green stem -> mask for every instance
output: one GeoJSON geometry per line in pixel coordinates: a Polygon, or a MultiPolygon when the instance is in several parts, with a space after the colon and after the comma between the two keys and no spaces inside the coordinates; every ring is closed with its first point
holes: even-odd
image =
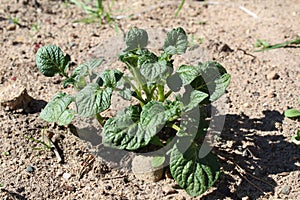
{"type": "Polygon", "coordinates": [[[167,124],[166,126],[171,128],[177,131],[177,132],[180,131],[180,127],[176,126],[178,125],[172,124],[167,124]]]}
{"type": "Polygon", "coordinates": [[[185,0],[182,0],[179,6],[178,7],[178,8],[175,15],[177,17],[183,6],[185,2],[185,0]]]}
{"type": "MultiPolygon", "coordinates": [[[[136,92],[138,96],[142,98],[142,93],[141,91],[143,90],[145,92],[147,100],[151,99],[151,93],[147,85],[141,76],[137,68],[132,66],[130,63],[126,62],[126,64],[128,67],[134,78],[136,82],[138,87],[135,91],[136,92]]],[[[143,102],[145,102],[144,99],[143,102]]]]}
{"type": "Polygon", "coordinates": [[[162,85],[158,85],[157,87],[158,89],[159,101],[163,102],[165,99],[164,90],[164,86],[162,85]]]}
{"type": "Polygon", "coordinates": [[[96,118],[101,125],[103,127],[104,127],[106,120],[107,119],[103,117],[99,114],[101,113],[97,113],[96,116],[96,118]]]}
{"type": "Polygon", "coordinates": [[[282,48],[292,44],[300,44],[300,37],[299,37],[294,40],[287,41],[285,42],[272,45],[268,45],[263,47],[262,49],[254,51],[257,52],[259,52],[267,50],[270,50],[278,48],[282,48]]]}
{"type": "Polygon", "coordinates": [[[135,98],[138,100],[139,100],[141,107],[142,107],[146,104],[148,103],[140,96],[138,95],[132,96],[135,98]]]}
{"type": "Polygon", "coordinates": [[[166,99],[171,95],[173,91],[171,90],[169,90],[165,95],[165,99],[166,99]]]}

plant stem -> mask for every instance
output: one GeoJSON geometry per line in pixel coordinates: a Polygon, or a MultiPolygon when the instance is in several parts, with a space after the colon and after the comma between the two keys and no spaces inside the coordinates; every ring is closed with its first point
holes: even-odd
{"type": "Polygon", "coordinates": [[[101,125],[103,127],[104,127],[106,120],[107,119],[103,117],[99,114],[101,113],[97,113],[96,116],[96,118],[101,125]]]}
{"type": "Polygon", "coordinates": [[[165,99],[166,99],[172,94],[172,90],[169,90],[165,95],[165,99]]]}
{"type": "Polygon", "coordinates": [[[157,87],[158,89],[159,101],[163,102],[165,99],[164,90],[164,86],[162,85],[158,85],[157,87]]]}
{"type": "Polygon", "coordinates": [[[176,10],[175,16],[177,17],[183,6],[185,2],[185,0],[182,0],[178,7],[177,12],[176,10]]]}
{"type": "Polygon", "coordinates": [[[176,126],[178,125],[172,124],[168,124],[165,126],[172,128],[178,132],[179,130],[180,132],[180,127],[176,126]]]}
{"type": "Polygon", "coordinates": [[[285,42],[272,45],[263,46],[262,49],[258,50],[254,51],[256,52],[259,52],[267,50],[271,50],[273,49],[287,47],[288,45],[295,44],[300,44],[300,37],[299,37],[294,40],[287,41],[285,42]]]}

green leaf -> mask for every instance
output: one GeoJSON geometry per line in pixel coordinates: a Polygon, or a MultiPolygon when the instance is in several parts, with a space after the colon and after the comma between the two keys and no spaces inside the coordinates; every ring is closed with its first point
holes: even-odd
{"type": "Polygon", "coordinates": [[[289,109],[285,111],[284,115],[289,118],[291,118],[300,117],[300,111],[295,109],[289,109]]]}
{"type": "Polygon", "coordinates": [[[162,166],[163,166],[163,165],[165,161],[165,156],[156,156],[152,158],[152,160],[151,164],[153,168],[158,168],[162,166]]]}
{"type": "Polygon", "coordinates": [[[100,65],[103,61],[102,57],[97,59],[94,59],[85,63],[82,64],[75,68],[73,72],[71,77],[63,81],[63,83],[64,87],[65,87],[70,84],[75,86],[76,88],[81,89],[85,87],[87,83],[86,77],[89,77],[91,82],[96,76],[97,75],[93,73],[93,70],[100,65]]]}
{"type": "Polygon", "coordinates": [[[39,116],[44,120],[51,123],[56,122],[60,125],[66,125],[70,123],[73,120],[75,112],[72,110],[67,109],[70,104],[73,100],[72,96],[62,92],[56,94],[53,98],[46,106],[42,111],[39,116]]]}
{"type": "Polygon", "coordinates": [[[129,101],[130,99],[131,101],[132,95],[131,87],[130,83],[127,82],[123,76],[117,83],[118,92],[120,96],[124,99],[129,101]]]}
{"type": "Polygon", "coordinates": [[[143,131],[139,125],[139,121],[141,109],[137,106],[129,106],[122,111],[118,113],[116,117],[111,118],[105,123],[103,133],[102,132],[103,139],[103,143],[107,146],[115,147],[116,148],[121,149],[134,150],[147,145],[152,138],[147,136],[145,131],[143,131]]]}
{"type": "Polygon", "coordinates": [[[169,64],[168,66],[168,62],[164,60],[160,60],[157,62],[147,62],[143,63],[140,67],[140,71],[141,73],[145,78],[147,80],[150,82],[160,82],[166,79],[172,72],[172,66],[171,68],[169,64]]]}
{"type": "Polygon", "coordinates": [[[126,66],[131,68],[132,67],[137,67],[138,64],[137,64],[139,56],[136,53],[136,51],[127,51],[125,52],[121,52],[123,53],[119,54],[119,60],[126,64],[126,66]]]}
{"type": "Polygon", "coordinates": [[[97,80],[98,85],[101,86],[109,87],[114,89],[117,85],[118,81],[122,78],[123,74],[123,73],[118,70],[114,69],[115,70],[105,70],[100,76],[97,80]]]}
{"type": "Polygon", "coordinates": [[[61,74],[66,75],[66,70],[69,66],[70,60],[70,56],[68,55],[65,56],[60,48],[56,46],[52,45],[47,45],[49,46],[44,46],[40,48],[37,52],[36,57],[36,63],[39,70],[42,74],[48,77],[52,77],[56,74],[61,74]]]}
{"type": "Polygon", "coordinates": [[[214,101],[216,100],[224,94],[230,82],[230,74],[227,73],[225,68],[221,65],[219,63],[215,62],[207,61],[209,62],[203,63],[205,64],[199,63],[199,67],[201,75],[202,76],[199,76],[191,82],[191,86],[196,90],[198,90],[206,93],[209,94],[209,101],[213,102],[214,101]]]}
{"type": "Polygon", "coordinates": [[[158,133],[165,123],[167,121],[166,116],[166,110],[162,102],[152,101],[150,101],[144,106],[142,111],[141,114],[140,120],[140,124],[143,130],[145,130],[149,136],[150,137],[155,136],[157,132],[158,133]]]}
{"type": "Polygon", "coordinates": [[[75,100],[77,107],[77,111],[79,115],[86,117],[94,116],[99,113],[109,108],[111,101],[112,89],[110,88],[101,88],[98,84],[94,83],[89,83],[89,84],[76,94],[75,100]]]}
{"type": "Polygon", "coordinates": [[[212,153],[210,153],[205,157],[200,159],[198,155],[200,147],[193,142],[186,152],[182,153],[177,146],[181,144],[180,143],[175,146],[171,152],[170,163],[170,170],[172,175],[180,187],[186,190],[187,193],[192,196],[197,196],[203,193],[209,189],[215,183],[219,176],[220,172],[219,165],[216,159],[212,153]]]}
{"type": "Polygon", "coordinates": [[[298,102],[300,105],[300,95],[298,98],[298,102]]]}
{"type": "Polygon", "coordinates": [[[194,90],[189,94],[188,103],[189,104],[186,104],[184,108],[185,112],[189,111],[198,106],[199,106],[200,103],[209,96],[208,94],[200,91],[194,90]]]}
{"type": "Polygon", "coordinates": [[[4,184],[0,183],[0,188],[4,187],[4,184]]]}
{"type": "Polygon", "coordinates": [[[151,142],[152,139],[156,134],[162,128],[166,121],[165,110],[162,103],[160,102],[151,101],[144,106],[142,110],[136,106],[130,106],[113,118],[111,118],[106,122],[104,126],[103,137],[104,144],[115,147],[121,149],[133,150],[138,149],[147,145],[151,142]]]}
{"type": "Polygon", "coordinates": [[[179,54],[177,55],[183,54],[185,53],[188,46],[188,39],[186,34],[184,30],[181,27],[174,29],[166,34],[168,35],[167,36],[164,43],[164,50],[167,54],[172,55],[179,54]]]}
{"type": "Polygon", "coordinates": [[[167,106],[165,106],[166,112],[165,110],[165,114],[166,118],[165,116],[166,121],[171,121],[175,120],[181,116],[182,109],[183,107],[183,103],[181,101],[175,100],[176,101],[168,102],[167,106]]]}
{"type": "Polygon", "coordinates": [[[297,130],[296,135],[292,136],[291,140],[293,140],[291,141],[298,145],[300,145],[300,130],[297,130]]]}
{"type": "Polygon", "coordinates": [[[136,49],[141,49],[147,46],[148,42],[148,35],[146,31],[142,29],[135,28],[131,28],[127,34],[125,39],[127,48],[126,47],[125,51],[128,51],[136,49]]]}
{"type": "Polygon", "coordinates": [[[189,84],[196,78],[200,75],[200,71],[199,67],[184,65],[181,66],[177,69],[176,74],[177,72],[182,80],[183,84],[183,85],[187,85],[189,84]]]}

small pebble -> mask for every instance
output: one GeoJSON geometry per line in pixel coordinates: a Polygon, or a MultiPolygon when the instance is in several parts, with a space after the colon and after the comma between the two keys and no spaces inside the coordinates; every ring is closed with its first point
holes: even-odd
{"type": "Polygon", "coordinates": [[[105,188],[107,190],[111,190],[113,188],[109,185],[106,185],[105,188]]]}
{"type": "Polygon", "coordinates": [[[7,26],[7,30],[12,31],[16,29],[16,24],[12,24],[14,23],[10,24],[7,26]]]}
{"type": "Polygon", "coordinates": [[[273,98],[277,96],[276,95],[274,92],[270,92],[268,95],[269,98],[273,98]]]}
{"type": "Polygon", "coordinates": [[[162,187],[163,194],[165,195],[174,194],[178,192],[173,188],[167,185],[166,185],[162,187]]]}
{"type": "Polygon", "coordinates": [[[250,108],[252,106],[248,103],[245,103],[242,105],[246,108],[250,108]]]}
{"type": "Polygon", "coordinates": [[[63,176],[64,179],[67,180],[71,177],[71,174],[69,173],[64,173],[63,176]]]}
{"type": "Polygon", "coordinates": [[[35,170],[34,169],[32,166],[28,165],[26,168],[26,172],[31,173],[35,170]]]}
{"type": "Polygon", "coordinates": [[[63,175],[63,171],[64,170],[58,169],[56,173],[56,177],[58,177],[63,175]]]}
{"type": "Polygon", "coordinates": [[[260,93],[258,92],[253,92],[253,94],[252,92],[253,96],[258,97],[260,96],[260,93]]]}
{"type": "Polygon", "coordinates": [[[284,188],[281,189],[281,193],[287,195],[290,193],[291,189],[291,187],[286,185],[282,187],[284,188]]]}
{"type": "Polygon", "coordinates": [[[279,79],[280,75],[279,77],[278,73],[274,72],[276,71],[272,71],[267,74],[267,79],[270,80],[275,80],[279,79]]]}

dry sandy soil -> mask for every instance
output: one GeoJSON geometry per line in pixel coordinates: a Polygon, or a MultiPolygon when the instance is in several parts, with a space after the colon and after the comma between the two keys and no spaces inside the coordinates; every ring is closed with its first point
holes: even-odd
{"type": "MultiPolygon", "coordinates": [[[[254,52],[254,44],[258,38],[265,39],[271,43],[275,43],[295,38],[300,34],[300,0],[277,1],[255,0],[240,1],[236,0],[224,1],[187,1],[177,18],[173,17],[179,1],[118,0],[112,6],[112,15],[120,17],[117,21],[122,30],[127,31],[134,26],[150,30],[153,37],[150,46],[157,47],[166,32],[174,27],[182,26],[189,35],[192,44],[198,50],[193,56],[202,61],[214,59],[224,65],[233,78],[226,94],[226,119],[219,143],[214,147],[222,167],[223,173],[215,187],[196,199],[300,199],[300,161],[299,146],[291,142],[291,138],[300,127],[300,123],[286,118],[282,115],[286,109],[292,107],[298,108],[297,99],[300,94],[300,48],[294,46],[257,53],[254,52]]],[[[35,53],[38,45],[56,44],[65,52],[71,55],[72,62],[76,65],[97,56],[103,56],[107,58],[106,68],[123,68],[113,60],[122,47],[122,31],[117,32],[113,26],[107,25],[75,23],[74,20],[86,17],[85,13],[75,5],[57,0],[0,0],[0,92],[2,102],[8,99],[4,89],[23,86],[33,98],[33,107],[23,110],[8,111],[2,106],[0,114],[0,199],[193,199],[175,184],[173,179],[165,177],[158,182],[154,183],[138,180],[128,168],[120,166],[114,159],[108,160],[96,154],[95,148],[102,149],[97,140],[90,141],[87,135],[79,138],[70,133],[67,128],[47,124],[38,117],[40,111],[56,92],[63,90],[72,92],[71,88],[63,89],[60,83],[63,77],[45,78],[39,73],[35,64],[35,53]],[[53,152],[33,149],[42,145],[29,140],[25,136],[41,139],[41,132],[45,127],[54,133],[54,137],[64,156],[64,164],[58,163],[53,152]],[[92,154],[96,158],[89,171],[79,180],[78,174],[92,154]],[[17,24],[12,23],[12,18],[19,19],[17,24]]],[[[130,162],[130,156],[119,160],[122,162],[130,162]]],[[[111,108],[111,116],[120,108],[111,108]]]]}

